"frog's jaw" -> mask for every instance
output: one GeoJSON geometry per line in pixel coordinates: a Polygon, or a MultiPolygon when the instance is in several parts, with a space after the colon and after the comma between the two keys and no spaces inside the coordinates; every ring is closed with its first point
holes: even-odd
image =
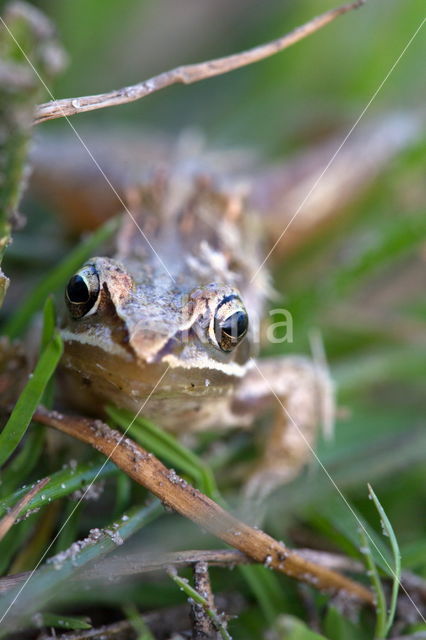
{"type": "MultiPolygon", "coordinates": [[[[74,340],[66,340],[62,367],[62,373],[70,404],[76,408],[87,411],[92,414],[98,413],[102,405],[111,404],[127,408],[136,412],[142,409],[142,415],[149,415],[163,426],[173,422],[170,412],[172,407],[175,412],[180,408],[185,411],[188,405],[199,408],[193,410],[202,413],[203,418],[200,423],[205,424],[207,419],[201,408],[211,404],[213,399],[226,398],[227,405],[235,385],[244,373],[245,367],[239,365],[219,368],[211,366],[211,361],[207,360],[205,366],[201,360],[195,365],[184,367],[178,360],[169,362],[166,356],[161,362],[147,363],[130,358],[128,353],[106,352],[97,346],[74,340]],[[154,414],[154,405],[159,415],[154,414]]],[[[191,414],[197,428],[196,416],[191,414]]]]}

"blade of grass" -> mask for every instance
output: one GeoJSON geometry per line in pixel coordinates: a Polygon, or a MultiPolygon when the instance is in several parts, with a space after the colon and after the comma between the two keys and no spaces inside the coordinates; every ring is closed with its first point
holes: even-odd
{"type": "Polygon", "coordinates": [[[244,578],[258,601],[261,609],[269,626],[273,624],[277,617],[284,609],[281,602],[279,602],[282,591],[275,575],[274,575],[264,567],[260,566],[246,566],[242,565],[237,567],[244,578]]]}
{"type": "Polygon", "coordinates": [[[381,226],[380,232],[375,237],[373,246],[367,247],[353,258],[352,263],[338,270],[330,285],[335,288],[335,292],[338,296],[345,295],[351,287],[358,284],[360,280],[391,263],[395,263],[405,253],[412,250],[425,240],[426,232],[426,219],[420,211],[419,215],[388,217],[390,221],[381,226]]]}
{"type": "Polygon", "coordinates": [[[385,631],[386,636],[389,632],[395,616],[399,588],[401,576],[401,556],[397,540],[391,524],[384,510],[370,484],[368,484],[369,495],[373,501],[376,508],[380,516],[383,532],[389,539],[393,555],[394,564],[393,571],[393,582],[391,598],[385,631]]]}
{"type": "MultiPolygon", "coordinates": [[[[40,343],[40,355],[48,345],[50,341],[53,337],[56,325],[56,311],[54,301],[51,295],[46,300],[44,306],[43,315],[44,319],[40,343]]],[[[52,377],[47,384],[41,400],[42,404],[50,408],[53,406],[54,394],[54,379],[52,377]]]]}
{"type": "Polygon", "coordinates": [[[167,572],[171,578],[184,593],[187,597],[192,599],[196,603],[201,605],[204,609],[208,616],[212,621],[215,627],[223,640],[232,640],[231,636],[217,613],[217,611],[212,609],[206,599],[191,586],[186,579],[180,578],[175,570],[171,570],[167,572]]]}
{"type": "Polygon", "coordinates": [[[50,627],[75,630],[80,630],[91,629],[92,625],[88,623],[86,618],[71,616],[65,616],[57,614],[45,612],[38,615],[36,619],[38,627],[50,627]]]}
{"type": "Polygon", "coordinates": [[[391,563],[391,557],[387,547],[377,533],[368,523],[352,504],[350,512],[339,497],[330,497],[326,504],[321,504],[321,512],[318,517],[312,516],[312,524],[339,544],[341,544],[341,540],[340,536],[335,537],[331,535],[331,529],[335,529],[338,533],[344,536],[349,543],[344,548],[344,552],[350,555],[354,555],[354,551],[358,549],[359,539],[355,526],[356,523],[360,524],[371,542],[373,548],[372,552],[374,557],[375,564],[388,576],[391,563]]]}
{"type": "Polygon", "coordinates": [[[8,532],[4,539],[0,541],[0,575],[8,574],[13,559],[21,547],[25,545],[30,538],[32,530],[40,518],[42,514],[36,513],[30,518],[15,525],[12,530],[8,532]]]}
{"type": "Polygon", "coordinates": [[[73,274],[93,253],[96,248],[103,243],[117,230],[119,223],[119,218],[117,217],[112,219],[85,239],[73,250],[67,255],[65,259],[46,276],[34,289],[28,296],[23,304],[12,316],[6,324],[3,330],[4,335],[12,339],[16,338],[21,335],[30,322],[35,312],[39,310],[50,293],[57,291],[60,287],[64,287],[67,281],[73,274]]]}
{"type": "Polygon", "coordinates": [[[116,481],[116,489],[114,509],[114,514],[117,515],[123,512],[129,507],[131,496],[132,482],[130,478],[123,472],[119,472],[116,481]]]}
{"type": "Polygon", "coordinates": [[[59,501],[48,505],[44,510],[42,516],[34,527],[29,539],[23,547],[19,551],[12,563],[9,572],[15,574],[32,570],[37,564],[52,538],[57,527],[58,517],[60,506],[59,501]]]}
{"type": "Polygon", "coordinates": [[[132,604],[128,604],[123,607],[123,610],[127,618],[132,625],[135,630],[138,634],[137,640],[155,640],[154,636],[153,636],[148,628],[139,612],[136,607],[132,604]]]}
{"type": "MultiPolygon", "coordinates": [[[[50,481],[43,490],[42,494],[35,496],[27,506],[21,511],[20,516],[24,516],[29,511],[40,508],[59,498],[66,496],[72,493],[77,489],[81,489],[91,483],[95,478],[98,480],[118,473],[118,468],[111,462],[105,463],[98,463],[90,462],[88,463],[82,463],[65,468],[50,475],[50,481]]],[[[28,491],[28,488],[24,486],[10,495],[0,501],[0,517],[28,491]]]]}
{"type": "Polygon", "coordinates": [[[34,611],[39,610],[49,602],[54,602],[55,598],[64,598],[68,590],[60,589],[61,585],[77,572],[82,567],[114,549],[131,535],[163,514],[163,506],[156,500],[149,505],[137,508],[103,530],[94,530],[91,536],[79,544],[73,545],[67,550],[52,558],[38,570],[31,575],[31,579],[7,593],[0,600],[0,638],[29,620],[34,611]]]}
{"type": "Polygon", "coordinates": [[[329,606],[324,621],[323,630],[329,640],[369,640],[370,636],[370,633],[366,634],[360,623],[356,624],[347,618],[334,606],[329,606]]]}
{"type": "Polygon", "coordinates": [[[55,331],[53,337],[44,349],[33,372],[30,377],[14,408],[10,417],[0,435],[0,465],[2,465],[12,454],[25,434],[35,410],[40,403],[42,397],[48,383],[57,366],[63,351],[63,345],[59,332],[55,331]]]}
{"type": "Polygon", "coordinates": [[[376,622],[374,638],[381,639],[386,637],[386,601],[382,585],[379,576],[376,564],[372,554],[368,539],[364,529],[361,526],[358,530],[360,541],[360,551],[364,559],[367,570],[367,575],[369,576],[372,588],[376,596],[376,622]]]}
{"type": "Polygon", "coordinates": [[[81,509],[75,509],[76,504],[76,500],[69,499],[66,503],[60,522],[58,524],[59,533],[54,546],[54,553],[56,554],[70,547],[74,540],[76,540],[78,536],[78,525],[80,521],[81,513],[81,509]]]}
{"type": "Polygon", "coordinates": [[[310,630],[305,623],[294,616],[285,614],[279,617],[279,618],[274,626],[275,635],[273,636],[278,640],[328,640],[325,636],[310,630]]]}
{"type": "Polygon", "coordinates": [[[29,476],[36,465],[43,449],[45,429],[40,425],[34,424],[32,429],[25,441],[24,445],[20,451],[14,458],[2,474],[0,488],[0,499],[8,495],[20,485],[22,485],[29,476]]]}
{"type": "Polygon", "coordinates": [[[40,355],[52,339],[54,335],[56,324],[56,312],[53,299],[50,295],[46,300],[44,304],[43,320],[43,324],[40,343],[40,355]]]}

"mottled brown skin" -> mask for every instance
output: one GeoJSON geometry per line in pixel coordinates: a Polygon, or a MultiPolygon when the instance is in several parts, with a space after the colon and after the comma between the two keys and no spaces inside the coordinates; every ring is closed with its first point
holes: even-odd
{"type": "Polygon", "coordinates": [[[64,364],[74,401],[92,412],[104,403],[112,403],[138,412],[143,404],[142,415],[152,418],[161,426],[178,433],[210,428],[224,428],[251,425],[259,414],[270,408],[278,415],[265,448],[265,455],[250,483],[251,490],[259,493],[291,478],[309,457],[317,424],[332,413],[332,390],[327,374],[304,358],[281,358],[256,362],[258,326],[270,287],[268,274],[263,269],[252,279],[262,259],[259,241],[261,233],[255,212],[248,208],[248,186],[195,175],[187,166],[152,175],[145,185],[131,191],[129,197],[131,215],[124,214],[114,258],[96,257],[88,261],[85,273],[95,274],[99,281],[99,292],[92,308],[82,317],[72,318],[74,306],[67,303],[70,310],[62,329],[65,346],[64,364]],[[223,322],[241,308],[248,312],[249,331],[238,343],[225,351],[219,346],[216,332],[217,322],[223,322]],[[283,415],[282,404],[292,416],[283,415]]]}

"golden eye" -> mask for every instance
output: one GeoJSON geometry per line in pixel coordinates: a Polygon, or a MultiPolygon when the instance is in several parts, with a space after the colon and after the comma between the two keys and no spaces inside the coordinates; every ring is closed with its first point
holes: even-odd
{"type": "Polygon", "coordinates": [[[216,309],[214,323],[214,332],[217,343],[221,350],[228,352],[232,351],[241,341],[248,331],[249,321],[247,312],[242,302],[239,297],[234,294],[223,299],[216,309]]]}
{"type": "Polygon", "coordinates": [[[90,311],[94,312],[96,309],[95,305],[98,300],[100,291],[100,284],[97,272],[93,265],[87,265],[70,278],[65,291],[65,297],[67,305],[71,315],[75,319],[88,315],[90,311]]]}

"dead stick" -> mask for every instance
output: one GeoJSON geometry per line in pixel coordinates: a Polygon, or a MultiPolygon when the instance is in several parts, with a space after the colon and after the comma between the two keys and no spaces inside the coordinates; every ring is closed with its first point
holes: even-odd
{"type": "MultiPolygon", "coordinates": [[[[146,573],[165,570],[171,566],[178,568],[192,566],[197,563],[204,562],[210,567],[233,567],[243,564],[252,564],[254,560],[236,549],[219,549],[217,550],[189,550],[163,553],[123,555],[109,557],[105,562],[101,562],[81,570],[75,580],[79,581],[92,580],[101,580],[112,574],[117,578],[124,578],[146,573]]],[[[365,567],[361,562],[340,554],[305,548],[298,548],[293,550],[300,556],[312,562],[336,571],[348,571],[361,574],[365,573],[365,567]]],[[[408,591],[417,593],[422,600],[426,602],[426,580],[408,571],[403,571],[401,577],[401,583],[408,591]]],[[[0,577],[0,594],[18,586],[26,581],[31,571],[0,577]]]]}
{"type": "Polygon", "coordinates": [[[21,511],[33,498],[36,494],[44,488],[51,478],[44,478],[36,483],[21,499],[0,521],[0,539],[1,541],[14,524],[21,511]]]}
{"type": "MultiPolygon", "coordinates": [[[[217,638],[218,634],[215,631],[212,620],[207,614],[206,609],[200,604],[193,602],[191,606],[191,613],[193,628],[193,640],[205,640],[209,638],[217,638]]],[[[215,611],[215,604],[208,571],[208,563],[201,561],[197,561],[193,566],[194,586],[196,590],[206,601],[210,609],[215,611]]]]}
{"type": "Polygon", "coordinates": [[[199,63],[181,66],[165,72],[137,84],[106,93],[81,97],[55,100],[39,105],[36,109],[34,124],[38,124],[47,120],[69,116],[94,110],[118,105],[133,102],[174,84],[191,84],[212,77],[226,73],[269,57],[285,49],[320,29],[340,16],[363,5],[366,0],[358,0],[323,13],[278,39],[239,53],[199,63]]]}
{"type": "Polygon", "coordinates": [[[343,591],[355,599],[373,605],[373,595],[370,590],[338,573],[317,565],[303,558],[262,531],[251,527],[240,521],[177,475],[174,471],[169,470],[153,455],[129,439],[99,420],[89,420],[81,417],[67,416],[41,407],[34,413],[34,420],[57,429],[91,445],[110,459],[130,477],[153,493],[166,505],[223,540],[228,544],[268,567],[311,585],[318,589],[333,593],[343,591]]]}

